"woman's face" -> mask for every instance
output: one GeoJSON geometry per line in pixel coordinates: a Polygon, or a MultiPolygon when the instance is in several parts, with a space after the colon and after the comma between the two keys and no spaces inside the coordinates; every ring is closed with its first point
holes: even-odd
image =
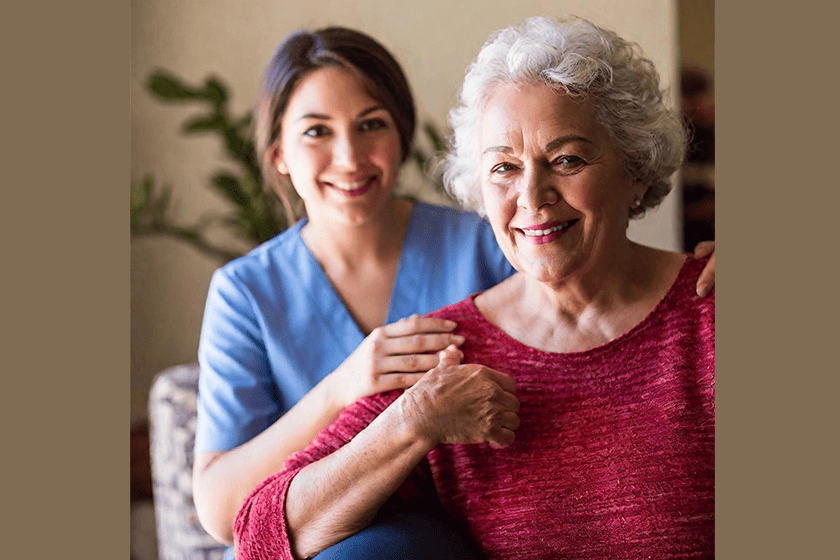
{"type": "Polygon", "coordinates": [[[515,268],[543,282],[556,283],[609,265],[627,245],[626,231],[629,211],[635,196],[643,195],[644,187],[631,179],[624,170],[620,153],[611,141],[605,128],[593,120],[589,104],[558,93],[541,84],[496,84],[490,92],[479,121],[480,185],[486,212],[502,250],[515,268]]]}
{"type": "Polygon", "coordinates": [[[400,163],[401,147],[399,134],[393,118],[383,105],[369,94],[357,75],[341,66],[331,66],[310,71],[295,87],[281,120],[281,130],[275,162],[280,173],[289,175],[294,188],[304,201],[310,220],[325,219],[337,224],[363,224],[382,209],[392,193],[400,163]]]}

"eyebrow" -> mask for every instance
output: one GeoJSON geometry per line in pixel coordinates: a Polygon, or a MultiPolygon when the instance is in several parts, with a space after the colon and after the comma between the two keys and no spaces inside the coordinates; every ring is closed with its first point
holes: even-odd
{"type": "MultiPolygon", "coordinates": [[[[301,116],[296,120],[313,119],[324,120],[328,120],[331,118],[328,115],[319,113],[307,113],[301,116]]],[[[373,112],[380,110],[386,110],[383,105],[376,105],[368,108],[359,113],[356,118],[362,118],[373,112]]]]}
{"type": "MultiPolygon", "coordinates": [[[[592,142],[586,138],[575,134],[570,134],[561,136],[551,141],[545,146],[544,151],[548,153],[553,151],[567,143],[577,141],[582,141],[591,144],[592,142]]],[[[482,152],[482,155],[491,152],[499,152],[507,154],[511,153],[513,151],[511,147],[500,145],[498,146],[493,146],[489,147],[482,152]]]]}
{"type": "Polygon", "coordinates": [[[544,151],[548,153],[553,151],[565,144],[571,142],[580,141],[592,144],[592,142],[586,138],[575,134],[569,134],[557,138],[548,143],[545,147],[544,151]]]}
{"type": "Polygon", "coordinates": [[[493,146],[489,147],[482,152],[482,155],[487,153],[494,152],[499,152],[508,154],[512,152],[512,148],[505,146],[493,146]]]}

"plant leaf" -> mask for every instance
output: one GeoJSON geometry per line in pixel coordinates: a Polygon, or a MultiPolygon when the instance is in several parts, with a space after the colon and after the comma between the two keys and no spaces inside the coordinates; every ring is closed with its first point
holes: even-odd
{"type": "Polygon", "coordinates": [[[221,115],[215,114],[210,116],[196,117],[185,122],[183,126],[183,131],[186,133],[197,133],[222,130],[225,126],[224,118],[221,115]]]}
{"type": "Polygon", "coordinates": [[[212,177],[211,181],[214,187],[218,190],[229,200],[242,208],[246,208],[250,206],[250,200],[240,183],[239,179],[231,175],[224,173],[219,173],[212,177]]]}
{"type": "Polygon", "coordinates": [[[163,71],[158,70],[149,77],[147,85],[152,94],[161,99],[166,100],[191,100],[198,99],[202,97],[201,93],[186,85],[177,78],[163,71]]]}
{"type": "Polygon", "coordinates": [[[435,126],[430,122],[426,122],[424,125],[424,130],[427,136],[431,142],[435,151],[438,152],[445,150],[446,146],[440,134],[437,130],[435,126]]]}
{"type": "Polygon", "coordinates": [[[253,118],[252,113],[246,113],[236,124],[237,129],[242,129],[247,130],[250,126],[252,122],[253,118]]]}
{"type": "Polygon", "coordinates": [[[169,210],[172,192],[170,187],[162,186],[159,190],[159,194],[151,199],[148,209],[148,215],[150,216],[152,225],[159,226],[165,226],[168,222],[167,215],[169,210]]]}
{"type": "Polygon", "coordinates": [[[425,169],[426,163],[428,159],[426,155],[419,149],[415,149],[412,153],[412,157],[415,162],[423,173],[427,170],[425,169]]]}
{"type": "Polygon", "coordinates": [[[130,222],[132,225],[137,224],[141,221],[148,208],[151,194],[152,184],[151,178],[147,176],[144,181],[131,187],[130,200],[130,222]]]}
{"type": "Polygon", "coordinates": [[[206,80],[204,88],[204,94],[206,98],[218,105],[224,104],[228,100],[227,89],[219,79],[214,77],[211,77],[206,80]]]}

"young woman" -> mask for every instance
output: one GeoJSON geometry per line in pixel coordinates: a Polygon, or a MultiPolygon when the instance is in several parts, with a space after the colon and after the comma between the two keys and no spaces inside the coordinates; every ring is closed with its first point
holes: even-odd
{"type": "Polygon", "coordinates": [[[342,28],[294,33],[279,47],[267,69],[257,106],[257,145],[267,182],[281,194],[293,187],[303,201],[307,218],[242,258],[227,264],[215,273],[210,286],[199,350],[201,368],[194,476],[194,496],[200,520],[209,533],[221,542],[231,544],[233,518],[248,493],[262,480],[281,469],[290,454],[303,448],[347,406],[361,397],[386,390],[409,387],[439,362],[436,352],[465,340],[453,333],[455,322],[420,316],[495,285],[513,273],[486,222],[472,213],[394,198],[398,170],[409,154],[415,127],[414,101],[402,69],[386,49],[365,34],[342,28]]]}

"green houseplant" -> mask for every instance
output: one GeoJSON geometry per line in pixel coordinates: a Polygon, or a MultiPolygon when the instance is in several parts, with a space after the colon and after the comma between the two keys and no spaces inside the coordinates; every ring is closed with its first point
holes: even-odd
{"type": "MultiPolygon", "coordinates": [[[[228,107],[228,89],[217,77],[207,77],[202,85],[190,85],[168,72],[159,70],[149,76],[146,86],[152,96],[165,103],[191,103],[202,107],[203,111],[185,121],[181,127],[185,135],[214,134],[222,139],[226,156],[235,164],[238,172],[218,171],[210,177],[209,186],[222,195],[228,204],[228,210],[223,213],[213,212],[202,216],[192,225],[179,224],[173,215],[172,207],[173,193],[170,187],[156,184],[152,176],[147,176],[139,183],[131,187],[131,236],[165,235],[184,241],[211,257],[226,262],[242,255],[241,251],[219,244],[212,240],[211,232],[220,228],[229,231],[238,239],[251,246],[257,245],[273,237],[291,225],[295,217],[291,208],[285,210],[277,197],[264,187],[251,134],[252,113],[233,117],[228,107]]],[[[410,159],[431,183],[431,188],[443,193],[439,176],[431,177],[427,171],[431,156],[419,148],[415,148],[410,159]]],[[[433,152],[442,151],[445,146],[441,136],[433,124],[427,122],[421,126],[433,152]]]]}

